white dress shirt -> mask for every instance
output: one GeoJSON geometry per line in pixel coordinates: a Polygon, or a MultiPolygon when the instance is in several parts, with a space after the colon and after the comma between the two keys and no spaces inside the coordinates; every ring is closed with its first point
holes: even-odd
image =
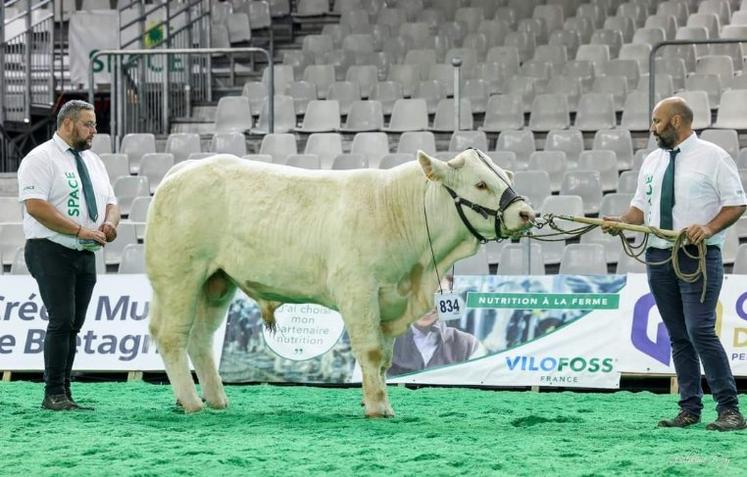
{"type": "MultiPolygon", "coordinates": [[[[726,206],[738,206],[747,204],[746,198],[735,162],[726,151],[713,143],[700,139],[694,132],[674,149],[681,150],[675,159],[675,203],[672,212],[674,230],[680,230],[694,224],[706,225],[726,206]]],[[[669,162],[670,152],[660,148],[650,153],[645,159],[639,172],[637,188],[631,205],[643,211],[645,225],[660,227],[660,202],[662,181],[669,162]]],[[[671,248],[672,244],[651,234],[648,241],[648,247],[663,248],[671,248]]],[[[723,246],[725,230],[716,234],[707,240],[708,245],[723,246]]]]}
{"type": "MultiPolygon", "coordinates": [[[[49,202],[66,217],[86,228],[97,229],[105,220],[106,205],[117,203],[106,169],[102,161],[94,152],[87,150],[80,153],[88,171],[93,188],[96,201],[98,216],[95,222],[90,219],[76,165],[76,161],[69,145],[55,133],[52,139],[34,148],[22,161],[18,170],[19,192],[19,201],[23,202],[28,199],[41,199],[49,202]]],[[[74,235],[62,234],[47,228],[30,215],[24,206],[23,224],[25,239],[44,238],[69,248],[79,250],[84,249],[74,235]]]]}

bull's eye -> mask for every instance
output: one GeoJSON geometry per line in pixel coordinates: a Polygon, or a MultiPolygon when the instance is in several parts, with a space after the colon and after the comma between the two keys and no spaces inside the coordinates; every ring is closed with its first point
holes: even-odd
{"type": "Polygon", "coordinates": [[[488,186],[487,185],[484,181],[479,181],[475,186],[477,189],[483,191],[488,190],[488,186]]]}

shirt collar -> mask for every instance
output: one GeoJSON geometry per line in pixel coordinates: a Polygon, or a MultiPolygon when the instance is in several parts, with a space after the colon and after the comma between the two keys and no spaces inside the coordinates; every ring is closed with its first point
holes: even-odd
{"type": "Polygon", "coordinates": [[[693,131],[688,137],[677,146],[674,148],[680,150],[680,153],[687,153],[691,151],[696,146],[697,140],[697,134],[693,131]]]}
{"type": "Polygon", "coordinates": [[[59,149],[64,152],[68,152],[71,148],[71,146],[69,145],[55,132],[53,136],[52,140],[59,149]]]}

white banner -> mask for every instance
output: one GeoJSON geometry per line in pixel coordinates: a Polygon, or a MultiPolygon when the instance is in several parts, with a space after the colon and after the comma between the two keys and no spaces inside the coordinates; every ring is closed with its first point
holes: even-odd
{"type": "MultiPolygon", "coordinates": [[[[69,47],[70,69],[70,80],[72,84],[82,84],[88,88],[90,58],[93,53],[100,50],[117,49],[119,45],[119,17],[116,10],[109,11],[76,11],[71,14],[69,25],[69,47]]],[[[98,58],[94,67],[94,84],[111,83],[111,73],[114,63],[109,58],[98,58]]]]}
{"type": "MultiPolygon", "coordinates": [[[[671,355],[671,348],[669,336],[650,292],[645,274],[630,274],[621,297],[621,317],[624,322],[624,332],[618,341],[621,359],[620,368],[623,372],[639,374],[675,373],[671,355]]],[[[743,275],[725,275],[717,310],[716,330],[728,357],[733,373],[738,376],[747,376],[747,304],[747,278],[743,275]]]]}
{"type": "MultiPolygon", "coordinates": [[[[146,371],[164,370],[163,363],[148,332],[147,319],[152,292],[146,275],[99,275],[87,313],[86,320],[78,338],[78,351],[75,362],[75,370],[146,371]]],[[[0,276],[0,370],[44,370],[43,344],[48,317],[34,279],[27,275],[0,276]]],[[[225,327],[225,320],[214,337],[214,355],[218,363],[222,349],[225,327]]]]}

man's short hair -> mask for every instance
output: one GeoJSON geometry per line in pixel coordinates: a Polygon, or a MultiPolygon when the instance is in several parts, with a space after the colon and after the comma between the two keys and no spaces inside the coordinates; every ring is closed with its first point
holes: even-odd
{"type": "Polygon", "coordinates": [[[692,124],[694,117],[693,111],[685,101],[684,99],[678,97],[679,101],[673,101],[671,104],[671,108],[670,110],[671,116],[680,115],[686,124],[692,124]]]}
{"type": "Polygon", "coordinates": [[[81,110],[88,110],[93,111],[95,110],[93,105],[83,100],[70,100],[63,105],[57,115],[57,129],[60,129],[65,119],[69,117],[74,121],[78,119],[81,110]]]}

